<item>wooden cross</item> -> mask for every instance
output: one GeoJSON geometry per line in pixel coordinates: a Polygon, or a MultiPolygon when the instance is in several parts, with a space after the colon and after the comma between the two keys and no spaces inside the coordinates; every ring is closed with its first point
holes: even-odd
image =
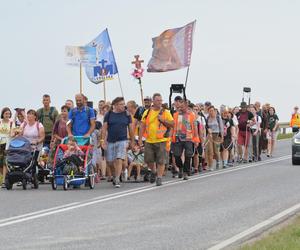
{"type": "Polygon", "coordinates": [[[137,69],[141,69],[141,64],[145,61],[143,60],[139,60],[139,57],[141,56],[138,55],[133,56],[135,57],[135,61],[132,61],[132,64],[134,64],[136,68],[137,69]]]}

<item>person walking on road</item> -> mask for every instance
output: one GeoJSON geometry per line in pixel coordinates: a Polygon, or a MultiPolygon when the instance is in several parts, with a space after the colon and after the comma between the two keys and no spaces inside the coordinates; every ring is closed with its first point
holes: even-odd
{"type": "Polygon", "coordinates": [[[81,94],[77,94],[75,97],[77,107],[74,108],[69,111],[68,118],[69,120],[67,124],[67,132],[69,137],[77,136],[81,136],[88,137],[91,135],[95,128],[95,119],[96,119],[94,110],[91,108],[84,105],[84,96],[81,94]]]}
{"type": "Polygon", "coordinates": [[[45,135],[44,146],[46,146],[50,147],[50,143],[52,138],[52,134],[54,125],[58,117],[58,112],[56,108],[52,106],[50,106],[51,100],[50,96],[48,94],[44,94],[43,97],[42,101],[43,103],[43,107],[37,110],[37,117],[39,122],[42,123],[45,131],[45,135]]]}
{"type": "Polygon", "coordinates": [[[292,129],[293,133],[297,133],[299,131],[300,125],[300,117],[299,108],[297,105],[294,109],[294,111],[291,118],[290,122],[290,126],[292,129]]]}
{"type": "Polygon", "coordinates": [[[126,160],[128,143],[128,133],[129,133],[131,145],[130,145],[132,149],[134,145],[134,135],[131,115],[125,110],[125,103],[123,97],[116,97],[112,102],[113,110],[107,113],[104,118],[104,123],[101,132],[100,140],[100,144],[103,148],[107,150],[106,160],[107,160],[109,166],[113,168],[114,177],[113,182],[116,188],[120,188],[120,178],[122,171],[122,166],[124,161],[126,160]],[[107,138],[107,143],[105,142],[105,138],[107,138]]]}
{"type": "Polygon", "coordinates": [[[255,122],[254,117],[252,113],[247,110],[247,103],[245,102],[241,102],[241,110],[236,114],[238,121],[238,145],[239,161],[245,163],[249,162],[248,161],[248,151],[249,143],[251,135],[250,132],[250,122],[256,123],[255,122]]]}
{"type": "Polygon", "coordinates": [[[174,121],[174,127],[172,131],[172,150],[175,157],[176,164],[179,169],[179,173],[178,177],[181,178],[183,177],[183,180],[188,180],[188,175],[190,174],[191,160],[194,154],[194,150],[198,148],[199,142],[200,142],[198,133],[196,116],[193,111],[189,110],[188,105],[186,100],[181,100],[178,111],[173,115],[174,121]],[[182,155],[184,151],[184,163],[182,162],[182,155]]]}
{"type": "Polygon", "coordinates": [[[153,104],[151,108],[144,112],[141,122],[141,129],[139,135],[139,145],[142,146],[142,141],[143,135],[146,140],[145,145],[145,161],[151,169],[152,171],[150,178],[150,182],[153,183],[156,181],[156,185],[158,186],[162,185],[162,177],[165,169],[165,165],[167,162],[166,143],[168,140],[169,135],[166,134],[167,130],[173,127],[174,123],[173,118],[171,114],[168,110],[162,108],[162,96],[158,93],[153,94],[153,104]]]}
{"type": "Polygon", "coordinates": [[[278,124],[279,119],[275,111],[275,109],[274,107],[270,107],[268,113],[268,134],[267,132],[268,146],[267,157],[272,157],[276,140],[277,138],[277,133],[279,126],[279,122],[278,124]]]}

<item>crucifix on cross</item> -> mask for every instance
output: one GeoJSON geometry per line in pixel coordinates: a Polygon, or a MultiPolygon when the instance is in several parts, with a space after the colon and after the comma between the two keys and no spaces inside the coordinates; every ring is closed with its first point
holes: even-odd
{"type": "Polygon", "coordinates": [[[141,56],[138,55],[133,56],[135,57],[135,61],[132,61],[132,64],[134,64],[136,68],[137,69],[141,69],[141,64],[145,61],[143,60],[139,60],[139,57],[141,56]]]}
{"type": "Polygon", "coordinates": [[[101,64],[101,76],[105,76],[106,74],[105,64],[107,63],[107,60],[102,59],[102,60],[98,62],[101,64]]]}

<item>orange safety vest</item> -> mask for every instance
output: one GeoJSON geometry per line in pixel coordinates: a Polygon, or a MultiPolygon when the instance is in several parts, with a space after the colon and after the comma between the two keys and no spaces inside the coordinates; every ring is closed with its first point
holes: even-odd
{"type": "MultiPolygon", "coordinates": [[[[189,117],[189,120],[191,125],[191,129],[189,130],[187,129],[186,139],[187,141],[191,141],[195,143],[198,142],[199,144],[200,140],[199,137],[195,137],[194,135],[196,130],[195,123],[195,117],[194,113],[190,112],[188,113],[189,117]]],[[[174,126],[172,136],[172,142],[175,143],[176,141],[176,134],[178,123],[178,112],[176,112],[173,117],[174,121],[174,126]]]]}
{"type": "Polygon", "coordinates": [[[300,114],[296,113],[298,114],[293,114],[290,121],[290,127],[300,127],[300,114]]]}
{"type": "MultiPolygon", "coordinates": [[[[165,134],[168,128],[161,123],[160,122],[156,129],[156,138],[159,139],[163,139],[165,134]]],[[[145,131],[143,135],[145,139],[146,137],[147,139],[149,132],[150,117],[152,109],[148,110],[150,111],[146,111],[144,112],[148,112],[145,123],[145,131]]],[[[165,119],[166,115],[165,116],[165,111],[163,111],[162,116],[163,119],[165,119]]]]}

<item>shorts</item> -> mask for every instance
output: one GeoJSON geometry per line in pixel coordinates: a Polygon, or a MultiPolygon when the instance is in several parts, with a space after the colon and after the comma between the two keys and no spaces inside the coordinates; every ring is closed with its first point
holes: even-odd
{"type": "Polygon", "coordinates": [[[243,145],[248,146],[250,141],[251,134],[250,131],[241,131],[241,129],[238,133],[238,139],[237,141],[238,145],[243,146],[243,145]]]}
{"type": "Polygon", "coordinates": [[[231,138],[226,138],[225,136],[223,143],[221,143],[221,147],[220,149],[222,152],[225,148],[226,149],[229,151],[233,148],[233,144],[231,138]]]}
{"type": "Polygon", "coordinates": [[[145,162],[149,164],[154,163],[161,165],[167,164],[166,153],[167,155],[166,148],[166,142],[152,143],[147,143],[146,141],[145,146],[144,154],[145,162]]]}
{"type": "Polygon", "coordinates": [[[203,147],[202,143],[199,143],[199,145],[195,151],[195,153],[199,155],[200,156],[204,155],[203,154],[203,147]]]}
{"type": "Polygon", "coordinates": [[[96,164],[100,162],[102,157],[102,152],[101,148],[99,148],[96,146],[94,146],[92,160],[93,165],[96,166],[96,164]]]}
{"type": "Polygon", "coordinates": [[[278,135],[277,131],[268,131],[267,134],[267,139],[270,140],[276,140],[277,139],[277,135],[278,135]]]}
{"type": "Polygon", "coordinates": [[[174,143],[173,148],[173,153],[175,157],[181,157],[184,151],[185,156],[188,157],[192,157],[194,154],[194,146],[193,142],[189,141],[180,141],[182,142],[178,142],[174,143]]]}
{"type": "Polygon", "coordinates": [[[108,142],[106,154],[106,159],[108,162],[112,162],[117,159],[125,160],[127,156],[127,148],[128,144],[127,140],[123,140],[125,141],[118,141],[113,143],[109,142],[108,142]]]}

